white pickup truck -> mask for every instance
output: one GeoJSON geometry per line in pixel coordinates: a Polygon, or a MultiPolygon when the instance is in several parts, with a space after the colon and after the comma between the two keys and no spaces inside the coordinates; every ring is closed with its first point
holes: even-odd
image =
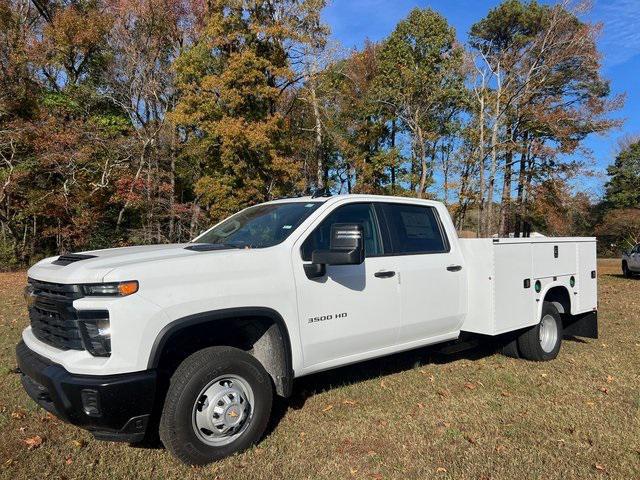
{"type": "Polygon", "coordinates": [[[422,346],[471,338],[495,337],[508,355],[539,361],[556,358],[564,335],[597,337],[597,294],[595,238],[459,239],[445,206],[435,201],[364,195],[282,199],[250,207],[212,227],[190,243],[107,249],[46,258],[29,269],[26,295],[31,319],[16,350],[24,388],[37,403],[64,420],[89,430],[99,439],[137,442],[155,432],[170,452],[188,464],[204,464],[242,450],[261,438],[269,418],[274,394],[286,397],[291,393],[293,379],[319,371],[422,346]]]}

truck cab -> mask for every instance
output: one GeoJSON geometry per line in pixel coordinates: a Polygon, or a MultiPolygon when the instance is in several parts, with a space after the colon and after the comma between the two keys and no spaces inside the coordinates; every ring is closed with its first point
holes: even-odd
{"type": "Polygon", "coordinates": [[[28,301],[30,322],[16,351],[24,388],[37,403],[61,418],[89,430],[99,439],[137,442],[158,431],[166,448],[184,463],[204,464],[244,449],[259,439],[267,425],[274,394],[288,397],[295,377],[435,343],[454,342],[462,335],[490,336],[503,340],[506,354],[536,360],[550,360],[558,354],[563,333],[597,336],[595,254],[595,239],[459,240],[445,205],[435,201],[367,195],[343,195],[276,200],[250,207],[217,224],[187,244],[129,247],[84,252],[48,258],[31,267],[25,295],[28,301]]]}

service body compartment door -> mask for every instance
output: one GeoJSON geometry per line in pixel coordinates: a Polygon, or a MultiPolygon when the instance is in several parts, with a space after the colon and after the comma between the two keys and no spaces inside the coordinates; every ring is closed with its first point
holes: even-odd
{"type": "Polygon", "coordinates": [[[557,241],[559,242],[547,241],[543,242],[537,242],[530,244],[532,248],[533,268],[533,272],[532,276],[537,279],[542,278],[557,276],[571,275],[576,273],[576,247],[577,243],[573,242],[557,241]]]}
{"type": "Polygon", "coordinates": [[[535,322],[533,305],[535,305],[532,272],[532,243],[494,243],[495,264],[494,295],[495,326],[494,335],[510,331],[530,325],[535,322]],[[530,279],[529,288],[525,288],[524,281],[530,279]]]}
{"type": "Polygon", "coordinates": [[[575,287],[578,299],[576,312],[571,313],[583,313],[597,308],[597,274],[592,275],[592,272],[596,272],[597,268],[596,250],[596,246],[595,242],[582,242],[577,244],[578,270],[577,281],[575,287]]]}

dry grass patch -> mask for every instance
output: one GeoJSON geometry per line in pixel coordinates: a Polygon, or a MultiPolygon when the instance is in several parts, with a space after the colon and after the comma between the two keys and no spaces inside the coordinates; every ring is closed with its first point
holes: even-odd
{"type": "Polygon", "coordinates": [[[481,479],[595,478],[640,479],[640,279],[622,279],[617,259],[600,261],[600,339],[564,342],[559,359],[548,363],[533,363],[506,358],[485,347],[452,357],[433,354],[423,349],[300,379],[290,402],[277,405],[278,423],[258,446],[236,457],[202,468],[181,467],[163,449],[139,449],[120,444],[97,442],[88,433],[58,421],[37,407],[23,392],[15,368],[14,347],[27,320],[21,295],[24,273],[0,274],[0,430],[0,477],[13,479],[56,478],[128,479],[133,478],[313,479],[440,478],[481,479]]]}

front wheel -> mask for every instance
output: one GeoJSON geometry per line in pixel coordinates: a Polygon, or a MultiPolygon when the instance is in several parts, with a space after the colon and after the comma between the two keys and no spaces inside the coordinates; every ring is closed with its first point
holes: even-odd
{"type": "Polygon", "coordinates": [[[209,347],[195,353],[182,362],[171,378],[160,422],[160,437],[164,445],[172,454],[185,463],[193,465],[203,465],[243,450],[258,441],[264,432],[269,419],[273,398],[271,378],[257,359],[244,351],[231,347],[209,347]]]}
{"type": "Polygon", "coordinates": [[[563,332],[561,317],[556,307],[552,303],[546,302],[543,305],[540,323],[532,327],[520,335],[518,339],[518,347],[521,357],[529,360],[538,361],[548,361],[556,358],[560,350],[563,332]]]}
{"type": "Polygon", "coordinates": [[[632,277],[632,273],[628,266],[627,262],[623,260],[622,264],[622,268],[623,276],[627,278],[631,278],[632,277]]]}

